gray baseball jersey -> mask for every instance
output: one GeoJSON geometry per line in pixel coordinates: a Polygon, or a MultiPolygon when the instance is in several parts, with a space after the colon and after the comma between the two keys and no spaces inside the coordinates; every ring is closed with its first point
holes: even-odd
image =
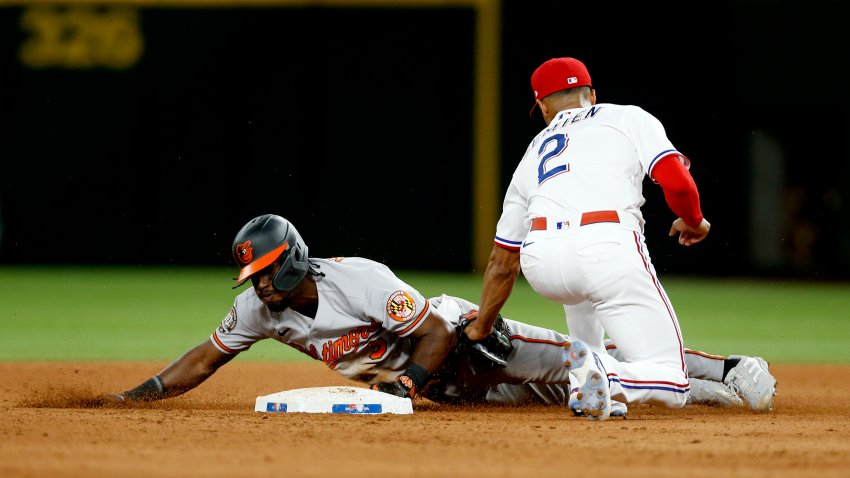
{"type": "Polygon", "coordinates": [[[251,287],[237,296],[229,313],[210,337],[220,351],[230,354],[246,350],[257,341],[270,338],[291,346],[325,363],[332,369],[351,379],[372,383],[394,380],[399,373],[405,370],[412,348],[412,341],[406,338],[420,326],[430,313],[430,303],[415,289],[398,278],[384,265],[368,259],[352,257],[329,259],[311,259],[325,275],[316,278],[319,301],[315,320],[288,308],[281,312],[271,311],[261,302],[251,287]]]}

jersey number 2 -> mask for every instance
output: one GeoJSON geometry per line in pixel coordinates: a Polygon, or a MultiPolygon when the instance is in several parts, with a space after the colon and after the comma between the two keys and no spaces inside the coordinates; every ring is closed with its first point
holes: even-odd
{"type": "Polygon", "coordinates": [[[538,151],[538,155],[541,159],[538,168],[538,185],[551,178],[557,175],[565,172],[569,172],[569,163],[561,164],[550,168],[547,164],[550,160],[560,155],[568,146],[569,140],[566,135],[560,133],[549,137],[542,143],[538,151]]]}

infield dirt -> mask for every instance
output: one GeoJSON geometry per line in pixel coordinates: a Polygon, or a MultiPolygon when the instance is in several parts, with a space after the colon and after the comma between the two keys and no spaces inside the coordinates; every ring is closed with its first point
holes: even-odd
{"type": "Polygon", "coordinates": [[[850,365],[820,366],[775,365],[770,368],[780,382],[772,413],[757,415],[745,409],[723,409],[701,406],[672,411],[648,406],[631,406],[627,418],[596,422],[574,417],[557,407],[476,406],[468,407],[438,405],[424,400],[414,401],[414,415],[259,414],[253,411],[256,396],[296,388],[338,385],[361,386],[342,378],[319,363],[269,364],[237,361],[226,366],[195,390],[171,400],[129,408],[87,408],[88,400],[98,394],[131,388],[163,368],[167,363],[1,363],[0,477],[255,477],[278,476],[327,477],[505,477],[574,476],[583,468],[593,476],[682,477],[850,476],[850,365]]]}

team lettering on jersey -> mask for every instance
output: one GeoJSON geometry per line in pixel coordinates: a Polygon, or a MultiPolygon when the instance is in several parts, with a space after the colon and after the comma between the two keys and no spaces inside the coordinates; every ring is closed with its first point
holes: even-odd
{"type": "Polygon", "coordinates": [[[325,364],[330,365],[339,360],[344,354],[358,349],[360,344],[368,342],[370,337],[377,333],[381,328],[381,324],[376,322],[372,322],[368,325],[361,326],[351,330],[346,334],[334,340],[328,340],[322,347],[322,355],[321,359],[325,364]]]}
{"type": "MultiPolygon", "coordinates": [[[[548,133],[569,124],[576,123],[585,120],[594,118],[603,108],[602,106],[593,106],[574,114],[562,114],[563,118],[559,118],[553,121],[547,128],[543,130],[544,133],[548,133]]],[[[532,144],[536,145],[536,144],[541,138],[539,135],[533,142],[532,144]]]]}

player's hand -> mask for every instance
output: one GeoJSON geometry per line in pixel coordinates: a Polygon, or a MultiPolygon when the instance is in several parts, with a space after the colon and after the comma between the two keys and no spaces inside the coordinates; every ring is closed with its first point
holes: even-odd
{"type": "Polygon", "coordinates": [[[679,235],[678,242],[684,246],[690,246],[703,240],[707,235],[711,226],[707,220],[703,219],[697,227],[688,226],[680,217],[673,222],[668,236],[674,237],[677,233],[679,235]]]}
{"type": "Polygon", "coordinates": [[[513,349],[510,339],[510,329],[500,314],[498,314],[490,333],[482,339],[477,341],[471,340],[466,332],[477,320],[478,311],[474,310],[460,316],[456,327],[459,337],[457,351],[469,357],[474,369],[490,369],[495,366],[503,368],[507,366],[507,358],[513,349]]]}
{"type": "Polygon", "coordinates": [[[465,323],[459,327],[461,335],[461,342],[465,341],[463,336],[464,334],[469,341],[479,341],[489,336],[492,331],[492,326],[485,330],[481,330],[481,325],[484,324],[480,321],[476,320],[478,316],[478,310],[476,309],[460,317],[460,321],[465,323]]]}
{"type": "Polygon", "coordinates": [[[110,407],[126,405],[130,404],[132,400],[126,396],[126,392],[121,392],[119,393],[109,393],[101,395],[97,398],[101,406],[110,407]]]}
{"type": "Polygon", "coordinates": [[[415,392],[411,393],[414,388],[412,383],[409,378],[400,376],[398,380],[391,382],[384,382],[372,385],[370,388],[374,390],[404,398],[411,398],[415,392]],[[404,379],[407,379],[406,384],[404,379]]]}
{"type": "Polygon", "coordinates": [[[111,393],[101,396],[102,400],[107,404],[120,404],[129,401],[125,395],[125,391],[120,393],[111,393]]]}
{"type": "Polygon", "coordinates": [[[122,393],[107,393],[88,398],[84,398],[80,400],[81,406],[85,408],[106,408],[119,407],[126,404],[128,402],[122,393]]]}

